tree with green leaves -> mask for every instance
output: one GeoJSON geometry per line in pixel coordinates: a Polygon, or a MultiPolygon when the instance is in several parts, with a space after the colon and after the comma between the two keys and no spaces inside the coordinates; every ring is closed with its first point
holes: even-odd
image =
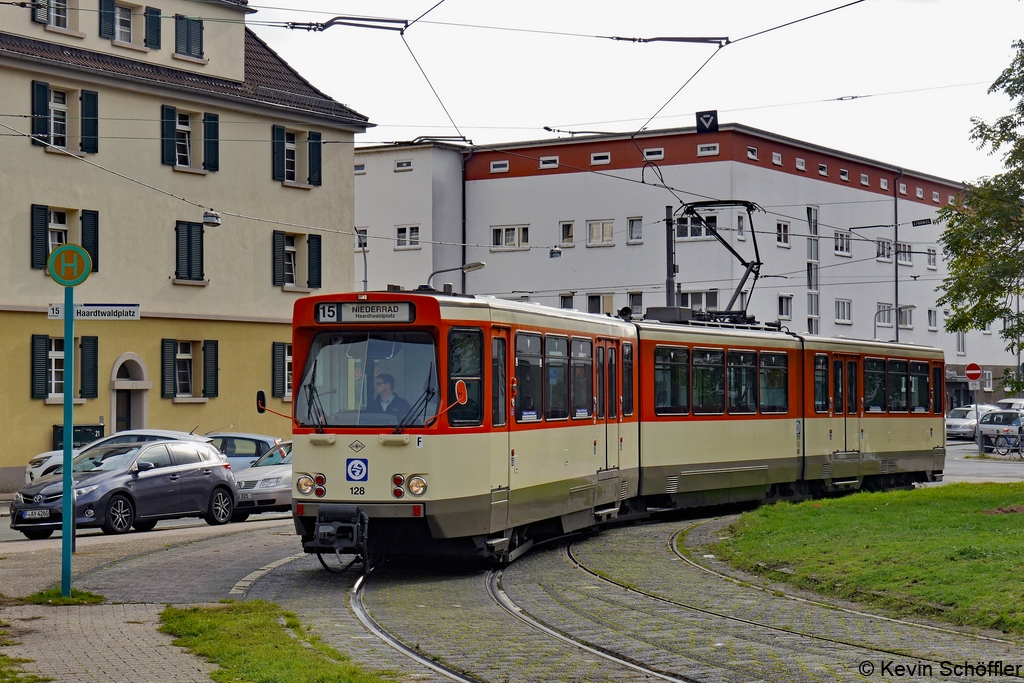
{"type": "MultiPolygon", "coordinates": [[[[1024,292],[1024,41],[1015,41],[1015,57],[989,89],[990,94],[1003,92],[1014,102],[1011,112],[990,123],[974,118],[971,139],[991,154],[1002,153],[1003,172],[965,185],[956,202],[939,210],[939,219],[947,225],[940,240],[948,263],[949,273],[942,283],[939,304],[950,307],[951,314],[946,323],[946,330],[956,332],[983,329],[989,324],[1001,320],[1006,323],[1000,334],[1010,354],[1019,354],[1024,346],[1024,313],[1019,310],[1018,300],[1024,292]]],[[[1024,378],[1007,370],[1002,383],[1009,392],[1024,392],[1024,378]]]]}

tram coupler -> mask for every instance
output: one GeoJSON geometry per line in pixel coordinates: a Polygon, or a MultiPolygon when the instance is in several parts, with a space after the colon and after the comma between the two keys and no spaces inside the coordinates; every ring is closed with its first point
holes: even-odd
{"type": "Polygon", "coordinates": [[[365,511],[358,506],[346,505],[319,505],[313,540],[304,543],[304,551],[312,553],[348,553],[365,555],[369,519],[365,511]]]}

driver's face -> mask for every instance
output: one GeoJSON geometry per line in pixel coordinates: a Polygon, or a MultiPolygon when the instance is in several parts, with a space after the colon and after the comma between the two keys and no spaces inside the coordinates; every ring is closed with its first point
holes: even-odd
{"type": "Polygon", "coordinates": [[[391,385],[384,382],[379,378],[375,378],[374,385],[375,393],[382,398],[387,399],[392,393],[391,385]]]}

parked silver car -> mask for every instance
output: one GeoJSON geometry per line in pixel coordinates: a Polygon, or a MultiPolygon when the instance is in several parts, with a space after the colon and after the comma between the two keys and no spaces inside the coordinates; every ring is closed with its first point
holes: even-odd
{"type": "Polygon", "coordinates": [[[273,511],[289,511],[291,507],[292,460],[291,455],[291,441],[279,444],[267,452],[249,468],[236,472],[237,501],[232,521],[237,522],[245,521],[252,514],[273,511]]]}
{"type": "Polygon", "coordinates": [[[283,440],[273,436],[257,434],[232,432],[214,432],[206,435],[215,447],[219,449],[227,458],[233,471],[237,472],[251,466],[262,456],[283,440]]]}
{"type": "Polygon", "coordinates": [[[995,406],[984,404],[976,405],[972,404],[952,409],[948,412],[945,419],[945,427],[947,438],[959,438],[971,440],[975,440],[978,417],[999,409],[995,406]]]}
{"type": "Polygon", "coordinates": [[[985,450],[993,450],[995,438],[1000,435],[1017,434],[1022,422],[1023,413],[1019,411],[1011,411],[997,410],[982,415],[978,427],[982,432],[985,450]]]}

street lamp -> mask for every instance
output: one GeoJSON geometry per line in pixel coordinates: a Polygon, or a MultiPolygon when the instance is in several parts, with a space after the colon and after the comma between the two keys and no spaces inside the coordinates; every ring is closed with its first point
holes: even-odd
{"type": "Polygon", "coordinates": [[[421,288],[428,289],[432,289],[432,279],[436,274],[460,270],[464,273],[470,272],[484,268],[486,264],[483,262],[471,262],[459,266],[436,270],[430,273],[425,286],[421,286],[421,288]]]}
{"type": "Polygon", "coordinates": [[[896,321],[895,322],[897,329],[899,325],[899,316],[898,311],[903,310],[915,309],[917,304],[906,304],[908,305],[891,306],[879,308],[874,317],[874,323],[873,340],[877,340],[877,326],[879,317],[881,314],[893,311],[897,311],[896,321]]]}

